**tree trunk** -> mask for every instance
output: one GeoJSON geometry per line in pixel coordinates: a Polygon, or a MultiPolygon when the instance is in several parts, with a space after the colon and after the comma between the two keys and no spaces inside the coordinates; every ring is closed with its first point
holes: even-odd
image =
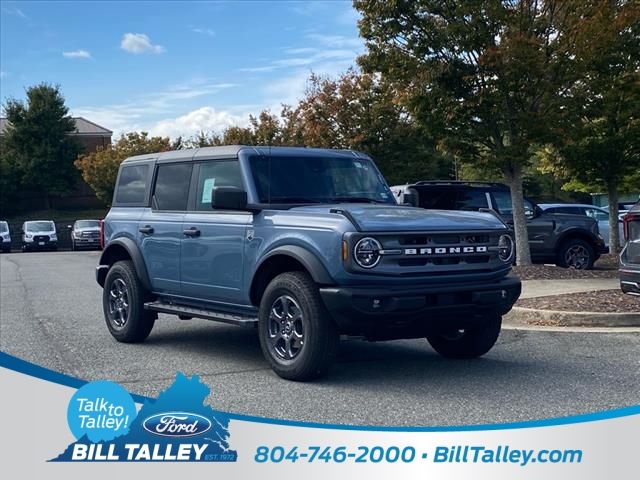
{"type": "Polygon", "coordinates": [[[525,215],[524,206],[523,188],[522,169],[520,165],[512,165],[510,169],[505,173],[505,177],[510,188],[513,212],[514,229],[516,248],[517,264],[521,266],[532,265],[528,236],[527,225],[527,219],[525,215]]]}
{"type": "Polygon", "coordinates": [[[618,254],[620,250],[619,227],[619,222],[618,217],[619,213],[618,206],[618,184],[614,181],[607,183],[608,204],[609,210],[609,249],[611,254],[618,254]]]}

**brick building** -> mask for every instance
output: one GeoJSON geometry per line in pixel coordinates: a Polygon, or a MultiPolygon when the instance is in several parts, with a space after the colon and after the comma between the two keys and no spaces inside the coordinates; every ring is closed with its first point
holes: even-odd
{"type": "MultiPolygon", "coordinates": [[[[85,149],[85,154],[94,151],[100,146],[106,146],[111,144],[112,131],[82,117],[74,117],[76,128],[76,132],[72,134],[85,149]]],[[[104,206],[102,202],[98,200],[93,191],[81,178],[74,191],[64,197],[52,199],[55,208],[73,208],[75,207],[88,208],[104,206]]],[[[36,194],[31,194],[27,192],[20,200],[25,210],[39,209],[42,204],[42,198],[36,194]]],[[[0,118],[0,137],[4,134],[8,123],[6,118],[0,118]]]]}

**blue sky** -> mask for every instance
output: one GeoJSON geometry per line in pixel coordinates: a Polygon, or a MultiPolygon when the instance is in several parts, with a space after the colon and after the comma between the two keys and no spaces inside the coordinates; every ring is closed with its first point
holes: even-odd
{"type": "Polygon", "coordinates": [[[60,84],[72,114],[83,116],[118,133],[131,130],[145,130],[155,134],[172,136],[193,134],[201,129],[218,131],[231,124],[246,124],[249,115],[265,108],[279,111],[281,103],[294,103],[302,94],[310,72],[334,76],[346,70],[363,50],[363,42],[358,37],[356,12],[349,1],[266,1],[172,2],[168,1],[54,2],[15,2],[2,0],[0,24],[0,97],[24,98],[24,87],[45,81],[60,84]]]}

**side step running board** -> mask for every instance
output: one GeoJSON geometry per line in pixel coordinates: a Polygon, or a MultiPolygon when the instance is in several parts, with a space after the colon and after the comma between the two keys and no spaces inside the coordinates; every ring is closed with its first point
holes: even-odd
{"type": "Polygon", "coordinates": [[[161,313],[172,314],[213,320],[235,325],[247,327],[256,327],[258,324],[258,318],[256,317],[237,315],[177,305],[158,302],[148,302],[143,305],[146,310],[155,311],[161,313]]]}

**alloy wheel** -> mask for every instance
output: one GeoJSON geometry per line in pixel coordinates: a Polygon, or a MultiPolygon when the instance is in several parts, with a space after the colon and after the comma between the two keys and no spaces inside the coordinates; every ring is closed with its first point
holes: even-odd
{"type": "Polygon", "coordinates": [[[122,278],[116,278],[111,284],[109,292],[109,318],[115,329],[123,329],[128,320],[130,308],[129,297],[126,284],[122,278]]]}
{"type": "Polygon", "coordinates": [[[268,338],[270,349],[280,358],[284,360],[293,360],[299,355],[304,345],[305,339],[305,331],[303,313],[301,308],[294,298],[288,295],[281,295],[272,304],[269,312],[268,329],[268,338]]]}
{"type": "Polygon", "coordinates": [[[588,266],[590,257],[589,253],[585,247],[581,245],[574,245],[567,250],[565,254],[565,262],[567,266],[580,270],[580,269],[584,269],[588,266]]]}

